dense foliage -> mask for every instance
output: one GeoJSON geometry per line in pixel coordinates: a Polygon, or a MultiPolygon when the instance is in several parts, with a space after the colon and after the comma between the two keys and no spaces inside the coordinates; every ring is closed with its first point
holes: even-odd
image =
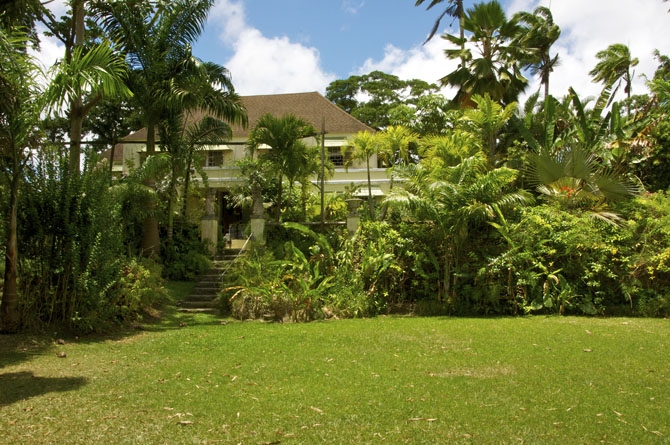
{"type": "MultiPolygon", "coordinates": [[[[343,159],[365,161],[368,173],[367,198],[357,213],[362,222],[353,234],[326,223],[344,220],[351,188],[341,195],[324,197],[322,216],[310,179],[320,172],[314,147],[305,141],[317,134],[310,124],[291,115],[263,117],[250,132],[250,157],[239,164],[248,182],[232,199],[238,204],[272,202],[274,223],[265,246],[258,245],[227,271],[219,300],[221,308],[238,317],[301,321],[333,317],[363,317],[396,310],[425,314],[481,315],[538,313],[670,315],[670,204],[668,195],[670,78],[668,57],[657,54],[659,66],[646,95],[631,95],[636,58],[625,45],[613,44],[596,54],[598,63],[589,74],[604,87],[599,97],[587,101],[571,89],[561,98],[549,95],[549,76],[559,56],[551,51],[560,31],[547,7],[507,17],[496,0],[464,8],[462,1],[431,1],[427,8],[444,3],[444,14],[459,19],[459,34],[445,36],[447,57],[462,60],[458,68],[443,77],[442,84],[457,88],[455,98],[445,98],[435,85],[376,72],[333,82],[326,91],[329,99],[377,130],[356,134],[343,149],[343,159]],[[382,199],[373,198],[370,169],[385,168],[391,179],[391,191],[382,199]],[[527,73],[539,76],[545,95],[532,94],[521,108],[517,101],[528,83],[527,73]],[[317,231],[291,221],[324,222],[317,231]],[[255,158],[252,153],[265,144],[273,149],[255,158]]],[[[226,68],[194,58],[191,45],[201,32],[213,1],[106,2],[71,0],[69,13],[58,21],[36,1],[0,15],[0,51],[8,56],[0,68],[0,250],[4,256],[0,330],[10,332],[58,323],[83,332],[134,320],[166,298],[162,279],[192,280],[210,267],[208,252],[200,240],[197,224],[203,211],[202,189],[192,180],[203,146],[219,144],[231,136],[231,124],[247,124],[246,115],[226,68]],[[135,121],[147,126],[147,158],[126,177],[116,179],[100,151],[113,144],[135,121]],[[41,21],[66,45],[65,58],[51,71],[56,81],[48,85],[27,49],[35,43],[35,23],[41,21]],[[95,141],[82,140],[87,128],[95,133],[95,141]],[[191,119],[195,112],[206,111],[208,116],[191,119]]]]}

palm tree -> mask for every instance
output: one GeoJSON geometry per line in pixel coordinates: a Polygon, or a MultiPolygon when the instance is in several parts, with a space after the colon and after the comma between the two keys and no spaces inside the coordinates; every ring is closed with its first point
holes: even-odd
{"type": "Polygon", "coordinates": [[[559,63],[558,58],[558,54],[552,57],[550,51],[552,45],[559,39],[561,32],[560,27],[554,23],[552,14],[549,8],[540,6],[535,9],[533,13],[521,12],[516,15],[516,20],[527,29],[518,36],[516,45],[522,48],[527,48],[529,59],[528,63],[532,74],[540,76],[540,84],[544,86],[544,96],[545,101],[549,95],[549,78],[551,73],[559,63]]]}
{"type": "Polygon", "coordinates": [[[101,100],[111,98],[124,99],[132,95],[124,82],[127,72],[124,56],[114,49],[112,43],[103,38],[101,42],[92,45],[86,42],[86,0],[70,0],[71,16],[66,23],[59,22],[45,7],[44,15],[47,19],[43,21],[51,33],[65,45],[65,56],[52,69],[52,74],[55,78],[47,94],[57,113],[68,108],[70,151],[70,171],[75,174],[79,172],[83,126],[84,120],[89,113],[101,100]]]}
{"type": "Polygon", "coordinates": [[[639,64],[639,58],[632,58],[628,46],[621,44],[612,44],[605,50],[599,51],[595,56],[600,60],[593,69],[589,72],[595,82],[602,82],[605,87],[615,87],[615,91],[619,88],[622,82],[624,83],[624,91],[627,95],[627,99],[630,100],[632,87],[632,82],[635,72],[630,70],[639,64]]]}
{"type": "Polygon", "coordinates": [[[559,135],[556,131],[559,115],[565,114],[564,106],[551,96],[545,105],[545,114],[544,131],[537,137],[527,128],[521,124],[520,130],[524,140],[531,150],[528,156],[527,172],[529,181],[542,196],[569,211],[579,209],[588,211],[591,215],[612,223],[618,219],[617,215],[608,210],[608,203],[632,196],[640,191],[640,187],[627,179],[621,163],[613,166],[608,162],[607,144],[618,134],[610,134],[609,129],[617,127],[619,107],[614,107],[605,117],[601,117],[608,97],[601,96],[594,110],[587,112],[575,92],[571,90],[572,108],[569,129],[564,129],[559,135]]]}
{"type": "Polygon", "coordinates": [[[87,50],[82,45],[75,48],[68,60],[62,60],[53,67],[54,77],[47,94],[47,98],[56,112],[64,108],[66,104],[70,105],[69,117],[70,121],[70,171],[77,174],[80,169],[80,162],[83,121],[85,117],[102,99],[109,98],[124,99],[133,95],[124,82],[127,72],[127,68],[124,58],[106,43],[95,45],[87,50]]]}
{"type": "Polygon", "coordinates": [[[283,193],[283,181],[285,177],[291,190],[296,181],[303,181],[307,176],[318,171],[318,166],[315,162],[314,151],[304,142],[306,138],[315,137],[317,133],[315,128],[305,120],[289,113],[281,117],[276,117],[271,114],[266,114],[260,118],[250,133],[248,141],[248,149],[252,155],[265,145],[270,150],[260,156],[270,162],[278,181],[278,189],[275,213],[275,221],[279,221],[281,212],[283,193]]]}
{"type": "MultiPolygon", "coordinates": [[[[436,231],[435,235],[439,242],[432,253],[436,257],[442,257],[442,278],[438,284],[440,298],[454,295],[465,247],[472,238],[472,234],[495,218],[498,212],[532,202],[532,198],[525,192],[515,190],[514,185],[518,172],[508,168],[489,169],[486,155],[482,150],[474,155],[466,158],[455,165],[448,165],[428,159],[423,160],[419,165],[411,164],[399,171],[406,180],[406,186],[402,188],[395,188],[385,200],[385,204],[398,209],[408,211],[411,219],[428,222],[436,231]]],[[[460,156],[460,147],[452,146],[457,151],[454,156],[460,156]]]]}
{"type": "Polygon", "coordinates": [[[366,160],[368,191],[368,204],[370,219],[374,218],[371,180],[370,161],[371,157],[378,153],[380,148],[379,144],[379,140],[377,135],[368,131],[360,131],[347,141],[347,143],[341,149],[348,166],[353,160],[366,160]]]}
{"type": "Polygon", "coordinates": [[[406,127],[393,125],[382,131],[379,135],[380,153],[388,167],[399,164],[407,164],[412,161],[412,157],[415,153],[415,145],[419,137],[406,127]]]}
{"type": "Polygon", "coordinates": [[[503,108],[500,104],[491,99],[488,95],[484,96],[474,95],[471,99],[474,104],[476,104],[476,108],[464,110],[463,115],[458,123],[458,127],[466,130],[477,137],[482,147],[486,149],[490,167],[494,166],[499,157],[498,141],[499,135],[506,124],[514,114],[517,106],[517,102],[512,102],[503,108]]]}
{"type": "Polygon", "coordinates": [[[0,168],[7,181],[8,210],[6,216],[5,262],[3,295],[0,307],[0,332],[16,332],[20,324],[20,315],[18,307],[17,271],[19,260],[17,237],[17,218],[19,206],[20,188],[26,167],[30,159],[30,152],[38,147],[41,138],[37,129],[43,109],[44,101],[37,79],[40,72],[38,66],[25,50],[29,38],[25,34],[6,32],[0,27],[0,52],[6,56],[0,68],[0,115],[0,168]]]}
{"type": "Polygon", "coordinates": [[[168,238],[172,238],[174,213],[173,209],[176,197],[176,182],[179,177],[184,177],[184,188],[183,199],[186,200],[190,181],[190,173],[195,153],[203,144],[217,145],[233,136],[229,123],[247,125],[246,113],[239,96],[235,93],[228,70],[218,64],[201,61],[195,57],[185,60],[180,76],[171,79],[171,95],[167,100],[167,118],[159,125],[161,136],[161,144],[170,154],[172,169],[168,196],[168,223],[167,230],[168,238]],[[200,120],[194,120],[194,113],[206,113],[200,120]]]}
{"type": "MultiPolygon", "coordinates": [[[[127,2],[116,2],[96,1],[94,6],[99,21],[114,41],[118,41],[127,55],[131,70],[129,85],[134,94],[134,104],[147,131],[146,151],[148,156],[155,155],[156,139],[156,131],[159,124],[166,116],[171,97],[175,94],[172,79],[180,75],[184,66],[191,58],[191,45],[202,33],[208,13],[213,4],[213,0],[182,0],[149,2],[135,0],[127,2]]],[[[157,218],[153,216],[145,219],[142,246],[144,255],[151,256],[159,253],[160,243],[157,218]]],[[[147,180],[151,187],[154,183],[154,178],[147,180]]]]}
{"type": "MultiPolygon", "coordinates": [[[[431,2],[426,9],[429,10],[438,4],[447,3],[445,10],[441,14],[436,21],[429,35],[425,40],[424,44],[431,40],[438,30],[441,21],[445,16],[449,16],[453,18],[457,18],[459,21],[459,30],[460,38],[464,40],[464,30],[463,21],[465,12],[464,7],[463,0],[431,0],[431,2]]],[[[425,0],[416,0],[415,6],[419,6],[423,4],[425,0]]]]}
{"type": "Polygon", "coordinates": [[[467,10],[463,20],[463,28],[470,33],[468,38],[447,34],[441,37],[459,48],[444,50],[448,59],[461,59],[462,63],[458,68],[441,79],[442,85],[459,89],[453,101],[460,107],[473,107],[472,96],[476,94],[483,95],[487,93],[497,102],[507,104],[514,101],[527,85],[527,80],[522,73],[522,48],[512,45],[522,29],[514,19],[508,21],[500,4],[497,0],[486,3],[480,3],[467,10]],[[478,54],[473,54],[473,47],[478,54]]]}

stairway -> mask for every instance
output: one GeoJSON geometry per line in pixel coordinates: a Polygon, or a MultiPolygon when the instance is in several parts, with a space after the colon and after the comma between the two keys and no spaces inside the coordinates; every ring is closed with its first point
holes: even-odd
{"type": "Polygon", "coordinates": [[[219,312],[215,304],[215,300],[221,287],[221,276],[240,253],[238,249],[224,249],[223,253],[216,256],[212,262],[212,267],[206,274],[202,275],[189,296],[185,299],[177,303],[179,312],[194,313],[209,313],[216,314],[219,312]]]}

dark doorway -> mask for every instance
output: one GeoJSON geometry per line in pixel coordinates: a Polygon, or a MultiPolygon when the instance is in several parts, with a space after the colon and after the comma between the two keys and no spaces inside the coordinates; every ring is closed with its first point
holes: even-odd
{"type": "Polygon", "coordinates": [[[230,234],[232,239],[240,239],[244,237],[243,213],[239,207],[234,206],[230,192],[226,191],[219,191],[218,196],[218,201],[220,205],[219,218],[219,223],[223,234],[230,234]]]}

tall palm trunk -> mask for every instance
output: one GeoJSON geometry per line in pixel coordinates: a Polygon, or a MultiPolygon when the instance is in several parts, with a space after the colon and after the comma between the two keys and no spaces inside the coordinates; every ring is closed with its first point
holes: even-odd
{"type": "Polygon", "coordinates": [[[366,161],[367,171],[368,193],[368,199],[369,215],[371,220],[374,220],[374,213],[372,195],[371,182],[370,161],[370,157],[367,157],[366,161]]]}
{"type": "MultiPolygon", "coordinates": [[[[142,254],[146,257],[156,256],[160,255],[160,240],[158,219],[155,214],[157,204],[153,197],[148,204],[148,211],[149,215],[143,222],[143,234],[141,246],[142,250],[142,254]]],[[[147,123],[147,156],[151,156],[155,154],[155,123],[147,123]]],[[[154,191],[156,187],[155,180],[151,174],[146,181],[145,185],[154,191]]]]}
{"type": "Polygon", "coordinates": [[[171,176],[170,180],[168,193],[167,224],[167,231],[166,235],[168,240],[172,240],[174,231],[174,210],[176,202],[176,185],[178,173],[174,160],[173,161],[171,171],[171,176]]]}
{"type": "Polygon", "coordinates": [[[20,314],[18,308],[17,267],[18,259],[17,236],[17,222],[18,192],[20,176],[15,169],[10,186],[10,198],[7,225],[7,234],[5,264],[4,283],[2,302],[0,306],[0,331],[9,333],[13,333],[18,330],[20,323],[20,314]]]}
{"type": "MultiPolygon", "coordinates": [[[[80,170],[81,140],[83,124],[83,120],[85,115],[84,106],[82,97],[75,97],[70,108],[70,130],[69,134],[70,140],[70,172],[73,174],[78,174],[80,170]]],[[[66,56],[68,64],[72,61],[72,53],[75,48],[83,46],[85,34],[85,17],[84,0],[77,0],[72,2],[72,8],[74,32],[74,48],[71,49],[66,56]]]]}
{"type": "Polygon", "coordinates": [[[277,205],[275,211],[275,222],[279,222],[280,218],[282,202],[283,198],[283,175],[279,175],[278,186],[277,201],[277,205]]]}
{"type": "Polygon", "coordinates": [[[192,163],[193,163],[193,155],[189,153],[184,178],[184,183],[183,198],[181,214],[182,218],[185,219],[187,214],[188,204],[188,196],[190,184],[192,163]]]}

